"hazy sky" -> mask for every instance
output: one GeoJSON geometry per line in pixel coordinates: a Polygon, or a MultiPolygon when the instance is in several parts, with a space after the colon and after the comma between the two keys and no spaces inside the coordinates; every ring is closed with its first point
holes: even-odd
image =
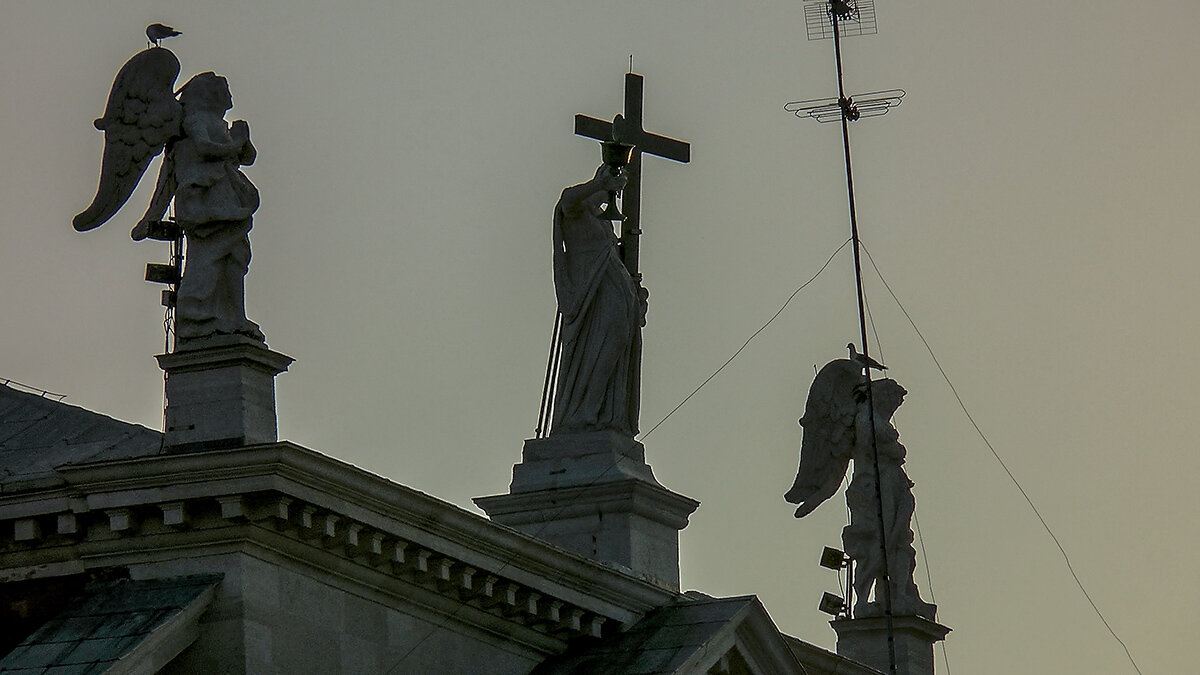
{"type": "MultiPolygon", "coordinates": [[[[108,225],[84,236],[69,225],[94,195],[103,140],[94,127],[118,68],[144,44],[143,26],[161,20],[185,33],[168,43],[188,76],[209,69],[229,77],[237,118],[248,119],[260,160],[246,171],[262,192],[246,304],[274,348],[298,360],[277,382],[280,436],[471,509],[470,497],[505,492],[523,440],[533,434],[554,310],[550,250],[551,213],[561,188],[588,179],[601,158],[596,143],[572,135],[575,112],[608,118],[619,112],[629,55],[646,79],[646,128],[692,142],[690,166],[647,158],[644,175],[642,265],[651,295],[644,361],[643,429],[649,429],[738,348],[849,237],[839,131],[784,112],[785,101],[835,95],[832,43],[806,41],[802,3],[630,2],[6,2],[0,8],[0,228],[0,376],[68,395],[65,401],[158,429],[161,415],[159,287],[141,281],[144,262],[166,260],[165,244],[131,242],[127,233],[147,205],[152,178],[108,225]]],[[[1195,214],[1200,4],[1184,0],[948,3],[877,0],[879,34],[845,42],[847,90],[906,89],[902,107],[852,126],[860,222],[865,245],[927,339],[978,423],[1054,528],[1085,585],[1146,674],[1190,671],[1200,611],[1195,381],[1199,380],[1195,214]]],[[[832,649],[836,638],[815,604],[837,578],[816,565],[823,545],[838,544],[846,513],[840,495],[800,522],[782,499],[797,465],[802,407],[815,367],[840,356],[858,331],[848,248],[741,356],[644,442],[660,482],[703,503],[681,536],[683,586],[716,595],[758,593],[781,629],[832,649]]],[[[919,585],[953,631],[946,644],[952,673],[1134,673],[1072,580],[1056,547],[971,426],[916,335],[877,278],[868,276],[867,291],[880,343],[873,349],[910,393],[898,416],[932,580],[919,568],[919,585]]]]}

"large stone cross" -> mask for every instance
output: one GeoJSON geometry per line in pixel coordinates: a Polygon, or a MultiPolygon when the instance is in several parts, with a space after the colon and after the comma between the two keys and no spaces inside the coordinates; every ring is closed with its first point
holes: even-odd
{"type": "Polygon", "coordinates": [[[631,72],[626,74],[624,114],[610,122],[579,114],[575,115],[575,134],[601,141],[613,140],[634,146],[630,163],[626,168],[627,184],[623,191],[622,210],[626,217],[622,224],[620,239],[621,258],[634,279],[640,281],[638,266],[640,223],[640,191],[641,155],[645,153],[684,163],[690,162],[690,145],[686,142],[648,132],[643,129],[643,76],[631,72]]]}

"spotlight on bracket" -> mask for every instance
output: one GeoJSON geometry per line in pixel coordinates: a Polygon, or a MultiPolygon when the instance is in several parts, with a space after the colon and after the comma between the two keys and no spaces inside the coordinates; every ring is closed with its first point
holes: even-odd
{"type": "Polygon", "coordinates": [[[823,567],[834,570],[840,570],[849,566],[851,558],[842,551],[838,549],[830,547],[824,547],[819,564],[823,567]]]}
{"type": "Polygon", "coordinates": [[[177,266],[172,264],[148,263],[146,269],[145,280],[149,282],[171,285],[178,285],[181,277],[181,271],[177,266]]]}
{"type": "Polygon", "coordinates": [[[846,603],[842,598],[836,595],[826,592],[823,595],[818,607],[820,611],[835,617],[841,616],[844,612],[846,608],[846,603]]]}
{"type": "Polygon", "coordinates": [[[177,222],[168,220],[152,220],[145,223],[144,233],[146,238],[157,241],[174,241],[181,236],[181,229],[177,222]]]}

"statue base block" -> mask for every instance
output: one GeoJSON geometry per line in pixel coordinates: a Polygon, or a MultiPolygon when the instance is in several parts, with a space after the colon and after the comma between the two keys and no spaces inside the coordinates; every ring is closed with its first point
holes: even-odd
{"type": "MultiPolygon", "coordinates": [[[[936,622],[918,616],[896,616],[892,618],[897,671],[897,675],[934,675],[934,657],[933,644],[944,639],[951,629],[936,622]]],[[[838,636],[836,651],[839,655],[869,666],[883,673],[889,673],[889,660],[887,618],[881,617],[871,617],[833,620],[831,624],[838,636]]]]}
{"type": "Polygon", "coordinates": [[[475,498],[474,502],[495,522],[594,560],[608,563],[677,591],[679,587],[679,556],[678,535],[700,503],[661,486],[644,460],[644,446],[629,437],[613,432],[592,432],[526,440],[522,463],[515,465],[509,494],[475,498]]]}
{"type": "Polygon", "coordinates": [[[277,442],[274,377],[287,369],[294,359],[268,349],[262,342],[238,334],[188,341],[171,353],[156,356],[160,366],[166,373],[166,409],[164,448],[171,453],[277,442]]]}
{"type": "Polygon", "coordinates": [[[515,493],[554,488],[581,486],[620,481],[631,479],[658,485],[649,465],[645,463],[645,450],[642,444],[628,436],[612,431],[599,431],[557,435],[539,439],[527,439],[524,444],[521,463],[514,466],[510,492],[515,493]]]}

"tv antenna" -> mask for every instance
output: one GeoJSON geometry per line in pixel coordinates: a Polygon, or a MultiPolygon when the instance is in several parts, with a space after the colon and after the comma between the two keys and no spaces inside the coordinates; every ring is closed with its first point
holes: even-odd
{"type": "MultiPolygon", "coordinates": [[[[841,121],[851,234],[863,363],[870,363],[861,264],[861,246],[856,211],[849,133],[849,124],[862,118],[881,116],[902,102],[905,92],[899,89],[880,91],[849,97],[845,92],[841,48],[841,39],[845,36],[872,35],[877,33],[874,0],[806,0],[804,7],[807,36],[810,41],[832,38],[834,45],[838,95],[836,99],[827,98],[786,103],[784,108],[802,118],[811,118],[823,123],[841,121]]],[[[886,621],[889,673],[896,675],[897,665],[891,588],[886,540],[886,531],[875,434],[875,417],[870,368],[864,368],[865,390],[871,429],[877,513],[880,527],[879,541],[882,555],[882,589],[876,588],[876,598],[882,591],[886,621]]]]}

